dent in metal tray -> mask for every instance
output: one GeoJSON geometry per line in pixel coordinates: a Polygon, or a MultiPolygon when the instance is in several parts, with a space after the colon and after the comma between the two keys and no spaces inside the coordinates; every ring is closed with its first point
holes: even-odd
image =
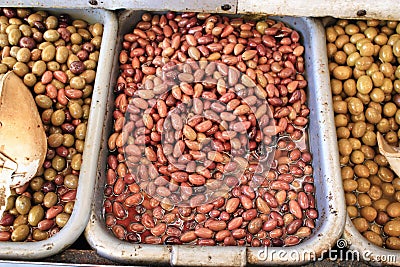
{"type": "MultiPolygon", "coordinates": [[[[103,208],[103,194],[107,156],[107,142],[112,125],[111,125],[114,97],[111,91],[109,91],[107,113],[104,125],[102,148],[100,152],[98,171],[99,175],[95,193],[96,197],[93,204],[91,217],[85,232],[87,240],[94,250],[102,256],[113,260],[131,264],[213,265],[222,266],[242,266],[248,264],[264,265],[269,264],[298,264],[313,260],[326,250],[333,246],[342,233],[345,221],[345,206],[336,145],[336,136],[333,124],[333,113],[328,112],[332,107],[332,100],[327,89],[330,83],[328,73],[325,42],[323,38],[324,29],[318,20],[305,18],[271,17],[289,25],[302,33],[305,50],[306,75],[309,84],[310,132],[309,140],[310,148],[314,158],[313,163],[318,210],[320,215],[313,233],[309,238],[298,245],[291,247],[261,249],[253,247],[205,247],[186,245],[158,245],[132,244],[118,239],[106,228],[102,212],[103,208]],[[295,262],[290,256],[295,253],[300,257],[295,262]],[[285,256],[278,256],[282,250],[285,256]]],[[[127,11],[120,14],[118,40],[122,40],[123,35],[131,30],[134,25],[139,21],[143,11],[127,11]]],[[[111,87],[115,84],[118,73],[118,53],[114,58],[114,66],[111,81],[111,87]]],[[[120,51],[122,44],[118,43],[116,53],[120,51]]]]}
{"type": "Polygon", "coordinates": [[[74,18],[84,19],[90,23],[100,22],[104,25],[103,37],[101,46],[100,55],[93,92],[87,131],[87,137],[84,148],[83,161],[80,173],[79,184],[74,209],[68,222],[61,230],[61,231],[48,239],[36,242],[0,242],[0,259],[33,259],[44,258],[58,253],[75,242],[75,241],[83,231],[86,224],[89,218],[90,208],[90,204],[93,198],[93,192],[95,181],[97,160],[100,147],[101,132],[99,130],[104,117],[106,92],[108,90],[109,74],[111,70],[111,61],[109,60],[113,55],[116,37],[117,23],[115,15],[108,11],[100,10],[57,9],[43,9],[56,15],[58,14],[67,13],[74,18]]]}

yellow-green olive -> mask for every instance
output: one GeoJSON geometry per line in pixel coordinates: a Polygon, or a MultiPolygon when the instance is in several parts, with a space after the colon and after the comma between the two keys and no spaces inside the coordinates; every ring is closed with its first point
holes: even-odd
{"type": "Polygon", "coordinates": [[[41,205],[36,205],[31,208],[28,215],[28,221],[31,226],[37,226],[39,222],[43,219],[45,214],[44,211],[44,210],[41,205]]]}
{"type": "Polygon", "coordinates": [[[350,113],[354,115],[358,115],[363,112],[364,108],[363,104],[360,99],[354,97],[350,97],[349,99],[348,97],[348,109],[350,113]]]}
{"type": "Polygon", "coordinates": [[[363,236],[369,241],[375,245],[382,247],[383,241],[382,237],[378,234],[372,231],[367,231],[363,233],[363,236]]]}
{"type": "Polygon", "coordinates": [[[393,220],[388,222],[387,222],[383,229],[386,235],[391,236],[398,237],[400,234],[400,221],[398,220],[393,220]]]}
{"type": "Polygon", "coordinates": [[[19,213],[23,215],[28,214],[28,213],[31,208],[31,199],[26,196],[22,195],[18,197],[15,202],[15,207],[19,213]]]}
{"type": "Polygon", "coordinates": [[[20,225],[15,228],[14,229],[11,235],[11,240],[15,242],[19,242],[23,241],[28,237],[30,230],[29,226],[25,224],[21,224],[23,225],[20,225]]]}

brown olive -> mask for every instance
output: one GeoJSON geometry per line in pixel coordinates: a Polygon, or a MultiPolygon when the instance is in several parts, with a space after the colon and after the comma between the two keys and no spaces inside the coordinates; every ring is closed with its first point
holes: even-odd
{"type": "Polygon", "coordinates": [[[343,89],[347,96],[352,97],[350,96],[355,96],[357,93],[356,81],[353,79],[347,79],[343,84],[343,89]]]}
{"type": "MultiPolygon", "coordinates": [[[[359,139],[353,138],[349,138],[349,141],[353,150],[358,150],[360,149],[362,145],[361,146],[361,141],[359,139]]],[[[354,125],[353,127],[352,131],[354,129],[354,125]]]]}
{"type": "Polygon", "coordinates": [[[383,225],[390,219],[386,212],[383,211],[379,211],[375,220],[376,223],[380,225],[383,225]]]}
{"type": "MultiPolygon", "coordinates": [[[[360,149],[364,154],[365,158],[366,159],[370,160],[374,159],[375,155],[375,152],[373,148],[369,146],[365,145],[362,145],[360,149]]],[[[368,161],[366,161],[365,164],[367,167],[371,169],[369,165],[368,161]]]]}
{"type": "Polygon", "coordinates": [[[386,211],[387,206],[390,204],[390,201],[386,199],[382,199],[384,198],[380,199],[379,199],[373,202],[372,205],[377,211],[386,211]]]}
{"type": "Polygon", "coordinates": [[[352,74],[352,71],[350,67],[346,66],[337,66],[337,67],[333,69],[333,75],[336,79],[341,80],[346,80],[350,78],[352,74]]]}
{"type": "Polygon", "coordinates": [[[345,192],[351,192],[357,189],[358,185],[357,181],[350,179],[346,179],[344,180],[343,181],[343,187],[345,192]]]}
{"type": "Polygon", "coordinates": [[[364,193],[368,191],[370,188],[371,184],[369,180],[365,178],[359,178],[358,180],[357,178],[358,188],[357,186],[357,191],[364,193]]]}
{"type": "Polygon", "coordinates": [[[359,150],[354,150],[351,154],[350,159],[353,164],[359,164],[363,163],[364,159],[364,154],[359,150]]]}
{"type": "Polygon", "coordinates": [[[391,202],[386,208],[387,213],[390,217],[395,218],[400,216],[400,202],[391,202]]]}
{"type": "Polygon", "coordinates": [[[355,194],[351,193],[345,193],[345,197],[346,205],[351,206],[351,205],[355,205],[357,202],[357,198],[355,194]]]}
{"type": "Polygon", "coordinates": [[[397,110],[397,109],[396,105],[392,102],[388,102],[387,104],[386,102],[383,108],[383,113],[386,117],[390,117],[394,116],[397,110]]]}
{"type": "Polygon", "coordinates": [[[370,172],[367,166],[361,164],[357,164],[359,165],[354,166],[354,172],[357,177],[361,178],[365,178],[369,177],[370,173],[370,172]]]}
{"type": "Polygon", "coordinates": [[[393,171],[388,168],[381,166],[378,171],[378,176],[381,180],[385,182],[389,182],[390,183],[394,179],[394,175],[393,171]]]}
{"type": "Polygon", "coordinates": [[[348,99],[348,109],[350,113],[354,115],[358,115],[363,112],[364,108],[363,103],[358,98],[352,97],[348,99]]]}
{"type": "Polygon", "coordinates": [[[380,199],[382,195],[382,191],[381,188],[375,185],[372,185],[368,191],[368,195],[372,198],[371,199],[375,201],[380,199]]]}
{"type": "Polygon", "coordinates": [[[345,138],[343,139],[348,139],[350,136],[350,131],[347,127],[341,126],[343,127],[338,127],[337,130],[337,138],[341,139],[345,138]]]}
{"type": "Polygon", "coordinates": [[[373,161],[371,160],[367,160],[365,161],[363,166],[367,167],[368,171],[369,171],[369,175],[373,175],[377,174],[379,168],[377,164],[373,161]]]}
{"type": "Polygon", "coordinates": [[[392,236],[386,239],[386,243],[385,244],[387,248],[395,250],[400,250],[400,238],[392,236]]]}
{"type": "Polygon", "coordinates": [[[386,118],[382,118],[378,123],[376,126],[377,130],[381,133],[386,133],[390,131],[390,126],[389,122],[386,118]]]}
{"type": "Polygon", "coordinates": [[[358,231],[362,233],[368,230],[369,226],[368,228],[368,223],[366,219],[364,218],[356,218],[352,220],[353,224],[358,231]]]}
{"type": "Polygon", "coordinates": [[[340,139],[338,143],[339,153],[344,156],[349,156],[352,152],[352,148],[349,140],[347,139],[340,139]]]}
{"type": "Polygon", "coordinates": [[[354,217],[358,216],[358,211],[357,207],[353,206],[349,206],[348,204],[347,208],[347,212],[350,218],[356,218],[354,217]]]}
{"type": "Polygon", "coordinates": [[[354,173],[353,169],[349,166],[345,166],[341,168],[341,173],[342,179],[352,179],[354,175],[354,173]]]}
{"type": "Polygon", "coordinates": [[[362,207],[371,206],[372,202],[371,198],[368,195],[368,194],[363,193],[359,193],[357,197],[357,200],[358,206],[362,207]]]}

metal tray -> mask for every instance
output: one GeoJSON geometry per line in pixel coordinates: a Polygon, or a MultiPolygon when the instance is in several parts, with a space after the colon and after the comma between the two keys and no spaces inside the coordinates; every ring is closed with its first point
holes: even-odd
{"type": "Polygon", "coordinates": [[[344,233],[343,232],[343,236],[347,242],[347,243],[343,245],[348,245],[351,252],[353,259],[356,260],[367,262],[372,265],[380,266],[384,266],[391,265],[400,266],[400,251],[396,250],[392,250],[376,246],[370,242],[363,236],[360,233],[354,226],[349,216],[347,215],[344,233]]]}
{"type": "MultiPolygon", "coordinates": [[[[346,212],[336,145],[336,137],[333,123],[332,100],[327,89],[330,83],[328,73],[326,51],[323,26],[318,20],[307,18],[270,17],[288,24],[302,34],[305,51],[306,74],[309,85],[308,103],[310,108],[309,140],[310,148],[314,158],[313,162],[317,204],[319,213],[319,218],[312,234],[307,240],[293,247],[273,248],[266,249],[234,246],[235,247],[205,247],[185,245],[158,245],[132,244],[118,239],[106,228],[103,213],[103,195],[107,157],[107,141],[112,129],[112,117],[114,97],[111,89],[108,94],[107,111],[103,127],[103,134],[98,167],[98,176],[91,216],[85,234],[90,245],[98,254],[109,259],[129,264],[155,264],[223,266],[240,266],[248,264],[266,265],[277,264],[283,265],[304,263],[318,258],[334,245],[337,239],[341,236],[344,226],[346,212]]],[[[139,21],[143,11],[136,11],[130,10],[121,13],[119,17],[119,25],[118,40],[122,40],[124,34],[132,30],[133,26],[139,21]]],[[[123,45],[119,42],[115,51],[114,64],[110,83],[110,87],[115,85],[118,74],[118,53],[123,45]]]]}
{"type": "MultiPolygon", "coordinates": [[[[73,244],[83,231],[89,218],[90,210],[90,205],[92,201],[96,174],[96,169],[92,166],[97,166],[98,155],[100,147],[101,134],[100,127],[102,125],[105,111],[106,92],[109,91],[109,80],[112,63],[110,59],[114,54],[117,26],[117,20],[115,15],[109,11],[101,10],[58,9],[56,8],[48,9],[44,8],[40,10],[48,11],[55,15],[65,13],[67,13],[73,17],[87,20],[90,23],[98,22],[104,24],[104,29],[96,77],[93,92],[87,131],[87,136],[84,148],[83,161],[80,173],[75,204],[73,212],[66,226],[62,228],[60,232],[46,240],[35,242],[0,242],[0,259],[35,259],[47,257],[58,253],[73,244]]],[[[22,7],[29,7],[25,5],[22,7]]]]}
{"type": "Polygon", "coordinates": [[[267,13],[273,15],[303,16],[308,17],[320,17],[331,16],[337,18],[370,19],[400,20],[400,5],[395,5],[392,0],[386,0],[374,1],[368,0],[364,1],[358,0],[354,1],[340,0],[320,0],[316,1],[302,0],[289,0],[283,1],[279,0],[259,1],[238,0],[237,8],[239,13],[267,13]]]}

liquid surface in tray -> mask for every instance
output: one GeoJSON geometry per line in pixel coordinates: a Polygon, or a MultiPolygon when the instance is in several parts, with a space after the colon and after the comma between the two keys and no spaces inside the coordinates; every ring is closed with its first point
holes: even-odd
{"type": "Polygon", "coordinates": [[[309,109],[306,102],[307,82],[304,77],[304,50],[299,33],[280,22],[271,20],[249,21],[239,18],[229,18],[210,14],[169,12],[162,15],[145,13],[132,31],[124,35],[119,56],[119,76],[114,89],[115,99],[113,130],[108,141],[109,150],[104,205],[105,223],[117,238],[135,243],[170,244],[273,246],[293,246],[310,236],[318,216],[314,194],[312,156],[308,150],[307,131],[309,109]]]}

